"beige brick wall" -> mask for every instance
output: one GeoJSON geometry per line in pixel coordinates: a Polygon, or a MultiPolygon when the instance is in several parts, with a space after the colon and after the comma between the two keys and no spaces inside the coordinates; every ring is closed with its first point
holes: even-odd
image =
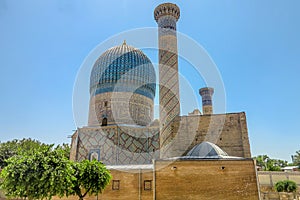
{"type": "Polygon", "coordinates": [[[257,182],[254,162],[251,158],[246,160],[201,160],[179,161],[172,162],[170,161],[156,161],[155,164],[155,194],[156,200],[197,200],[201,199],[210,200],[208,199],[217,200],[259,200],[257,182]]]}
{"type": "Polygon", "coordinates": [[[136,199],[136,200],[140,199],[147,200],[153,200],[153,188],[152,186],[152,190],[145,190],[144,187],[144,181],[147,180],[151,180],[153,185],[153,172],[151,171],[138,170],[124,171],[111,170],[111,171],[113,178],[112,180],[120,180],[120,189],[118,190],[114,190],[112,189],[112,185],[113,181],[111,181],[110,185],[105,189],[103,193],[99,196],[101,200],[118,200],[125,199],[132,200],[136,199]]]}
{"type": "Polygon", "coordinates": [[[184,155],[191,149],[196,145],[204,141],[208,141],[213,143],[217,145],[231,156],[244,157],[249,158],[251,157],[249,140],[245,112],[239,113],[217,114],[209,115],[205,115],[183,116],[176,118],[171,125],[173,137],[173,141],[167,146],[166,154],[170,157],[176,157],[184,155]]]}
{"type": "MultiPolygon", "coordinates": [[[[114,170],[110,170],[113,178],[110,183],[101,194],[98,194],[98,196],[87,196],[83,199],[88,200],[137,200],[141,199],[146,200],[153,200],[153,170],[140,170],[129,170],[122,171],[114,170]],[[144,190],[144,181],[152,181],[152,190],[144,190]],[[119,181],[119,190],[113,189],[113,184],[114,180],[119,181]]],[[[78,200],[78,197],[74,196],[67,197],[62,198],[62,200],[78,200]]],[[[54,200],[59,200],[59,198],[55,196],[54,200]]]]}

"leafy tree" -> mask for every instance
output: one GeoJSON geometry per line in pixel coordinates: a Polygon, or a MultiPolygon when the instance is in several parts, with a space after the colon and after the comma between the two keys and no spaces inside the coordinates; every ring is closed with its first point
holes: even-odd
{"type": "Polygon", "coordinates": [[[69,159],[70,159],[70,149],[71,149],[69,144],[67,144],[63,143],[62,145],[58,145],[56,148],[56,149],[60,149],[64,152],[64,156],[69,159]]]}
{"type": "Polygon", "coordinates": [[[16,197],[32,199],[43,199],[45,198],[50,199],[52,196],[57,195],[61,197],[65,195],[68,196],[72,187],[74,177],[70,175],[75,173],[70,160],[66,158],[62,149],[58,148],[53,151],[53,145],[50,146],[41,146],[34,151],[30,151],[26,153],[15,155],[7,160],[7,166],[2,171],[0,175],[2,179],[0,183],[1,188],[5,190],[6,196],[11,197],[16,197]]]}
{"type": "Polygon", "coordinates": [[[78,163],[74,163],[73,168],[74,166],[75,172],[75,177],[76,177],[73,182],[73,186],[72,188],[73,194],[76,194],[79,198],[81,200],[88,194],[91,195],[97,195],[98,193],[102,193],[103,189],[108,185],[111,178],[111,174],[110,173],[102,163],[95,160],[92,161],[86,160],[83,161],[78,163]]]}
{"type": "Polygon", "coordinates": [[[281,171],[281,168],[285,167],[286,165],[287,167],[287,161],[280,160],[276,159],[270,159],[269,161],[268,159],[267,166],[267,171],[281,171]]]}
{"type": "Polygon", "coordinates": [[[298,166],[300,169],[300,150],[295,152],[297,153],[291,157],[293,157],[293,164],[298,166]]]}
{"type": "Polygon", "coordinates": [[[288,165],[288,162],[283,160],[275,159],[271,159],[269,156],[265,155],[260,155],[256,157],[253,158],[256,159],[256,164],[262,168],[262,170],[267,171],[281,171],[281,167],[282,168],[288,165]]]}
{"type": "Polygon", "coordinates": [[[97,160],[91,161],[86,160],[81,162],[74,162],[69,160],[70,148],[67,144],[60,145],[54,148],[54,145],[47,145],[31,139],[23,139],[22,141],[14,140],[10,142],[0,143],[0,153],[10,153],[6,158],[2,157],[2,163],[4,167],[0,173],[0,189],[4,189],[6,197],[12,197],[34,199],[49,199],[53,196],[60,196],[58,197],[73,195],[77,195],[81,200],[88,194],[96,194],[101,193],[112,177],[109,172],[102,163],[95,161],[97,160]]]}
{"type": "Polygon", "coordinates": [[[289,180],[286,180],[282,181],[278,181],[275,185],[275,190],[278,192],[295,192],[297,189],[297,184],[293,181],[289,180]]]}
{"type": "Polygon", "coordinates": [[[267,155],[260,155],[256,157],[253,158],[256,160],[256,165],[261,167],[263,171],[264,170],[267,168],[267,162],[269,158],[267,155]]]}
{"type": "Polygon", "coordinates": [[[7,164],[5,160],[13,156],[18,154],[18,152],[22,152],[23,153],[33,151],[41,146],[50,146],[45,144],[44,144],[36,140],[33,140],[29,138],[30,139],[26,139],[18,140],[17,139],[3,143],[0,142],[0,168],[2,168],[6,166],[7,164]]]}

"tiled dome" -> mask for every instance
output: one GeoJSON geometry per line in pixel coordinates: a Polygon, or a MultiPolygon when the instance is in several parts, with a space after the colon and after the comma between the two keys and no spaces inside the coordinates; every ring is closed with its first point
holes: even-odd
{"type": "Polygon", "coordinates": [[[95,95],[107,92],[133,92],[147,97],[153,100],[155,96],[155,84],[156,78],[154,68],[150,60],[142,51],[128,45],[124,42],[122,45],[111,48],[102,54],[97,60],[94,65],[91,73],[90,82],[90,94],[95,95]]]}

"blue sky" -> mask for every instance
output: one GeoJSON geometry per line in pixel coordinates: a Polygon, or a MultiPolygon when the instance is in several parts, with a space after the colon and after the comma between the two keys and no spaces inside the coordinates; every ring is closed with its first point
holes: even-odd
{"type": "MultiPolygon", "coordinates": [[[[55,143],[70,142],[69,136],[76,128],[76,124],[73,119],[72,104],[72,96],[74,83],[79,69],[87,55],[98,45],[110,37],[124,31],[136,28],[151,27],[156,27],[156,23],[153,18],[153,11],[155,7],[164,1],[114,0],[106,1],[92,0],[86,1],[72,0],[29,0],[25,1],[9,0],[0,0],[0,92],[0,142],[18,138],[30,137],[48,143],[55,143]]],[[[171,1],[181,8],[181,17],[178,23],[178,30],[192,38],[205,48],[217,66],[224,83],[226,94],[226,112],[233,112],[246,111],[252,155],[267,154],[274,158],[284,159],[290,161],[290,155],[300,149],[300,135],[298,131],[300,126],[300,95],[299,91],[300,81],[300,66],[299,62],[300,52],[300,15],[299,10],[300,2],[296,0],[281,1],[277,0],[247,0],[243,1],[235,0],[220,1],[212,0],[203,0],[199,1],[171,1]]],[[[191,85],[196,91],[205,85],[200,79],[198,84],[191,85]]],[[[181,61],[180,70],[185,76],[189,76],[184,67],[185,63],[181,61]]],[[[155,54],[149,52],[149,58],[155,62],[155,54]]],[[[184,115],[192,110],[182,110],[184,115]]]]}

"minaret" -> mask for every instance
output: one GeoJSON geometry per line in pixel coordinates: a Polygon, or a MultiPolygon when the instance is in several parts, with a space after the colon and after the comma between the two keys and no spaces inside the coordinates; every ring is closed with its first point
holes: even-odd
{"type": "Polygon", "coordinates": [[[180,10],[176,4],[168,3],[158,5],[154,11],[154,17],[158,25],[159,49],[159,93],[160,115],[160,157],[163,158],[169,157],[168,149],[171,142],[177,133],[177,131],[172,129],[170,124],[174,118],[180,115],[179,83],[178,72],[177,38],[176,27],[176,23],[180,16],[180,10]]]}
{"type": "Polygon", "coordinates": [[[213,113],[212,96],[214,92],[214,89],[209,87],[204,87],[206,88],[201,88],[199,91],[200,96],[201,94],[202,100],[202,111],[204,115],[210,114],[214,114],[213,113]]]}

